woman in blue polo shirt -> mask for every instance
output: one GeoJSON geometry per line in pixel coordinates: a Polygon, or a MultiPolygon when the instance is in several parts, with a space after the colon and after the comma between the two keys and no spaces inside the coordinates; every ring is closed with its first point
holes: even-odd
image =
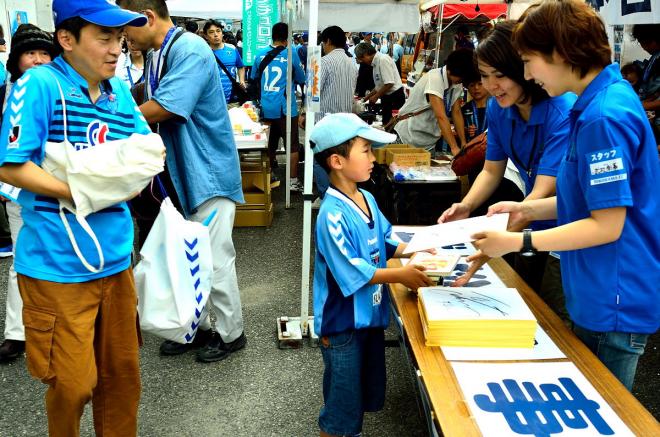
{"type": "MultiPolygon", "coordinates": [[[[525,199],[540,199],[555,195],[555,182],[559,165],[566,148],[569,129],[568,113],[575,100],[573,93],[551,99],[539,85],[525,79],[523,62],[510,41],[515,22],[505,21],[496,25],[494,31],[480,43],[475,53],[483,85],[492,97],[487,106],[487,117],[489,121],[488,140],[485,164],[465,198],[459,203],[454,204],[441,215],[438,222],[446,222],[466,218],[489,199],[501,183],[509,160],[515,165],[525,185],[525,199]]],[[[559,260],[545,252],[531,258],[515,257],[515,269],[521,276],[560,317],[567,319],[561,286],[559,260]]],[[[487,257],[478,256],[467,259],[473,263],[467,273],[455,285],[464,285],[469,279],[486,261],[487,257]]],[[[556,225],[553,221],[532,223],[533,229],[543,229],[556,225]]],[[[509,229],[519,231],[529,223],[509,221],[509,229]]]]}
{"type": "Polygon", "coordinates": [[[527,11],[515,32],[515,42],[525,61],[527,75],[543,86],[551,96],[571,91],[580,95],[571,113],[569,145],[557,174],[557,198],[493,205],[489,213],[508,212],[526,219],[557,218],[558,227],[534,233],[488,232],[477,234],[477,245],[486,255],[495,256],[514,251],[561,250],[561,264],[567,308],[572,319],[574,332],[599,358],[627,388],[631,389],[639,356],[643,353],[648,336],[660,328],[660,229],[657,225],[660,209],[657,187],[660,171],[653,134],[642,106],[629,83],[622,78],[617,64],[612,63],[605,27],[599,16],[586,4],[579,0],[545,1],[527,11]],[[561,15],[562,20],[551,19],[561,15]]]}

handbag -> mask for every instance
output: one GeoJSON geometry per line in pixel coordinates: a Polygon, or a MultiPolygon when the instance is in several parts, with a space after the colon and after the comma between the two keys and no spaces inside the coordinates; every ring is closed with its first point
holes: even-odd
{"type": "Polygon", "coordinates": [[[141,329],[169,340],[183,344],[192,343],[200,325],[207,315],[206,304],[209,297],[213,280],[213,260],[208,226],[216,215],[216,210],[202,223],[186,220],[176,209],[164,189],[160,180],[155,178],[165,198],[161,204],[159,212],[140,252],[141,259],[134,269],[135,282],[138,298],[138,315],[141,329]]]}
{"type": "Polygon", "coordinates": [[[141,191],[155,175],[164,170],[164,145],[159,135],[155,134],[142,135],[134,134],[123,140],[109,141],[99,145],[86,148],[75,147],[69,140],[67,134],[67,112],[66,103],[62,89],[57,77],[52,74],[58,88],[62,105],[64,137],[62,142],[45,142],[45,155],[41,165],[43,170],[69,185],[74,202],[59,198],[59,215],[71,243],[74,251],[86,269],[93,273],[97,273],[103,270],[104,264],[103,252],[97,237],[85,218],[89,214],[102,210],[126,200],[141,191]],[[65,213],[65,209],[75,214],[76,220],[93,242],[98,254],[99,266],[95,267],[90,264],[80,250],[65,213]]]}
{"type": "Polygon", "coordinates": [[[468,142],[452,160],[451,168],[457,176],[463,176],[468,174],[471,170],[484,165],[487,145],[487,131],[485,131],[478,135],[468,142]]]}
{"type": "Polygon", "coordinates": [[[396,125],[401,121],[414,117],[430,110],[432,106],[428,106],[423,108],[419,110],[404,114],[395,116],[383,127],[385,131],[389,133],[393,133],[396,125]]]}
{"type": "Polygon", "coordinates": [[[238,102],[241,104],[251,99],[248,93],[246,88],[235,80],[229,71],[221,60],[216,56],[214,56],[218,64],[230,80],[232,84],[232,96],[230,102],[238,102]]]}

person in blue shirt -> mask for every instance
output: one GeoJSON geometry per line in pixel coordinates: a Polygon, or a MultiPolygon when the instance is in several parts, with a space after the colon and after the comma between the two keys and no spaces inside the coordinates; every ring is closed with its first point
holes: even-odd
{"type": "MultiPolygon", "coordinates": [[[[524,196],[528,200],[554,196],[558,168],[568,143],[569,122],[568,115],[576,97],[570,93],[552,98],[538,85],[525,79],[523,62],[510,41],[515,22],[505,21],[497,24],[493,32],[480,43],[475,53],[483,85],[492,97],[487,105],[486,116],[489,122],[486,157],[485,165],[461,203],[455,203],[440,216],[438,222],[446,222],[466,218],[489,198],[501,183],[509,160],[515,165],[524,183],[524,196]]],[[[559,260],[553,255],[546,252],[532,258],[516,256],[514,268],[521,276],[561,318],[567,318],[561,287],[559,260]]],[[[455,285],[464,285],[478,268],[488,259],[483,256],[473,256],[467,259],[473,261],[468,272],[455,285]]],[[[521,230],[530,223],[509,221],[509,230],[521,230]]],[[[555,222],[531,223],[536,230],[553,226],[555,222]]]]}
{"type": "Polygon", "coordinates": [[[185,217],[201,223],[216,210],[216,215],[209,228],[213,256],[214,276],[208,306],[216,314],[215,331],[211,331],[211,322],[208,316],[201,321],[194,342],[187,344],[166,341],[161,344],[160,353],[164,355],[179,355],[197,347],[196,359],[204,363],[222,360],[246,346],[240,296],[235,267],[236,254],[232,239],[232,232],[237,203],[244,203],[238,155],[225,101],[217,97],[223,93],[219,71],[213,52],[201,37],[174,26],[165,2],[161,0],[121,0],[120,7],[135,11],[142,11],[149,19],[150,25],[142,28],[126,28],[127,37],[134,47],[141,50],[153,49],[146,59],[146,101],[139,106],[148,122],[157,124],[167,150],[167,166],[185,217]]]}
{"type": "Polygon", "coordinates": [[[261,51],[255,56],[254,63],[251,70],[251,80],[255,80],[261,63],[265,56],[275,48],[281,50],[273,60],[265,68],[261,77],[261,97],[262,115],[264,122],[270,125],[268,146],[271,168],[277,167],[276,154],[280,139],[286,143],[286,116],[290,110],[291,120],[291,150],[290,159],[291,191],[302,192],[303,188],[302,184],[298,179],[299,147],[300,149],[298,130],[298,110],[295,95],[291,96],[291,107],[286,109],[287,67],[287,50],[291,51],[293,72],[292,93],[295,88],[295,84],[305,84],[305,74],[296,50],[287,49],[288,27],[286,23],[276,23],[272,29],[272,44],[261,51]]]}
{"type": "Polygon", "coordinates": [[[381,410],[384,404],[385,382],[384,329],[389,325],[389,294],[386,283],[400,283],[414,290],[434,284],[419,266],[409,265],[397,268],[387,268],[386,259],[403,254],[406,245],[390,239],[391,225],[380,211],[373,196],[365,190],[358,189],[357,184],[369,179],[375,160],[371,144],[378,146],[394,141],[395,135],[371,128],[355,114],[337,113],[328,115],[316,124],[310,138],[314,158],[328,172],[331,184],[322,202],[316,225],[316,253],[313,285],[314,295],[315,330],[319,336],[324,364],[323,389],[324,403],[318,421],[322,436],[355,436],[361,432],[364,412],[381,410]]]}
{"type": "MultiPolygon", "coordinates": [[[[204,24],[203,31],[214,54],[230,73],[235,81],[245,87],[245,70],[243,62],[237,48],[224,42],[223,37],[223,26],[221,22],[214,20],[209,20],[204,24]]],[[[227,75],[223,69],[218,65],[221,74],[222,86],[226,103],[229,103],[235,100],[232,90],[232,81],[227,75]]]]}
{"type": "Polygon", "coordinates": [[[578,0],[547,1],[531,8],[523,16],[513,38],[526,63],[526,75],[542,85],[551,96],[573,91],[579,96],[570,114],[569,146],[563,156],[557,179],[557,195],[546,199],[493,205],[488,213],[509,212],[526,220],[556,218],[558,227],[551,229],[523,234],[510,232],[487,232],[475,235],[477,248],[491,256],[516,251],[550,250],[561,251],[561,265],[567,304],[574,332],[628,389],[632,388],[638,359],[643,353],[648,336],[660,328],[660,229],[657,224],[660,213],[660,198],[657,193],[660,170],[654,139],[642,106],[629,83],[622,78],[617,63],[612,63],[605,25],[599,16],[589,5],[578,0]]]}
{"type": "MultiPolygon", "coordinates": [[[[102,148],[107,141],[127,138],[134,133],[147,134],[150,130],[124,83],[114,77],[124,26],[142,26],[148,21],[143,15],[123,11],[106,0],[55,0],[52,5],[55,18],[55,43],[61,54],[51,64],[33,67],[14,82],[3,119],[0,141],[0,179],[22,189],[19,195],[23,222],[15,252],[15,268],[22,300],[26,341],[27,367],[31,374],[48,385],[45,400],[50,435],[79,436],[81,414],[86,404],[92,401],[96,434],[135,436],[137,432],[137,412],[141,390],[138,356],[139,333],[137,327],[136,293],[130,264],[133,245],[133,225],[127,205],[123,202],[87,216],[87,222],[98,239],[105,259],[104,267],[94,271],[88,270],[76,254],[60,216],[59,199],[72,200],[69,185],[47,173],[41,168],[47,142],[56,147],[102,148]]],[[[71,214],[66,214],[80,252],[94,265],[103,264],[93,242],[71,214]]]]}

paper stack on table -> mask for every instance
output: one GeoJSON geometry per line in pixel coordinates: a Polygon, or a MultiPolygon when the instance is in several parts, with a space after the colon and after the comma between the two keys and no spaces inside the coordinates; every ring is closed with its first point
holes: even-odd
{"type": "Polygon", "coordinates": [[[418,306],[427,346],[455,346],[478,347],[519,348],[532,348],[537,327],[536,319],[515,288],[486,287],[476,290],[472,289],[448,287],[424,287],[419,289],[418,306]]]}

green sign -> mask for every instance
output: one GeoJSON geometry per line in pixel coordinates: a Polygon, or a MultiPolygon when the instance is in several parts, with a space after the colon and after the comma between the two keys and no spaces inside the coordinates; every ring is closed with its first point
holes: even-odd
{"type": "Polygon", "coordinates": [[[260,50],[270,45],[272,26],[279,21],[279,9],[278,0],[243,0],[243,21],[242,25],[243,33],[243,61],[245,65],[252,65],[257,54],[260,50]]]}

